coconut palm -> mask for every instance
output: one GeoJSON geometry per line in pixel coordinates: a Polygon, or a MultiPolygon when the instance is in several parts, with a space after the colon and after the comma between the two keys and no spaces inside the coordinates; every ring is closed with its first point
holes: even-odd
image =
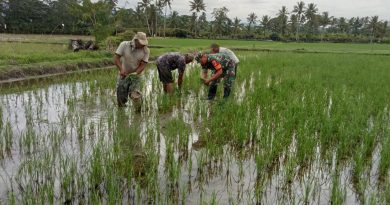
{"type": "Polygon", "coordinates": [[[249,14],[247,18],[248,24],[248,32],[250,32],[251,26],[251,25],[256,23],[257,15],[253,12],[249,14]]]}
{"type": "Polygon", "coordinates": [[[166,24],[167,14],[166,16],[167,12],[167,8],[169,8],[171,11],[171,4],[173,0],[163,0],[161,1],[163,6],[165,7],[164,18],[164,29],[163,34],[165,38],[166,36],[166,24]]]}
{"type": "Polygon", "coordinates": [[[200,34],[200,31],[203,31],[201,30],[206,31],[208,29],[208,25],[206,13],[205,12],[201,12],[203,13],[198,17],[197,25],[200,30],[198,31],[200,34]]]}
{"type": "Polygon", "coordinates": [[[358,17],[354,18],[352,18],[353,20],[351,27],[352,29],[352,33],[355,37],[356,36],[359,34],[359,30],[363,25],[363,21],[358,17]]]}
{"type": "Polygon", "coordinates": [[[320,24],[322,28],[321,37],[321,42],[323,39],[323,34],[326,30],[326,27],[330,24],[333,17],[329,17],[329,13],[327,12],[323,12],[320,19],[320,24]]]}
{"type": "Polygon", "coordinates": [[[170,17],[169,21],[169,25],[170,27],[175,29],[175,28],[179,27],[179,23],[180,19],[179,14],[177,11],[173,11],[170,17]]]}
{"type": "Polygon", "coordinates": [[[152,35],[151,28],[150,30],[149,17],[149,13],[148,15],[150,8],[150,0],[140,0],[142,1],[138,2],[138,8],[141,9],[141,10],[144,14],[146,21],[148,29],[149,35],[152,35]]]}
{"type": "Polygon", "coordinates": [[[318,22],[317,15],[318,10],[317,6],[313,3],[309,3],[305,12],[306,19],[308,20],[307,24],[309,28],[309,33],[311,33],[313,34],[316,28],[318,22]]]}
{"type": "Polygon", "coordinates": [[[338,26],[339,32],[344,33],[348,33],[349,26],[347,21],[345,17],[341,17],[340,19],[339,17],[338,26]]]}
{"type": "Polygon", "coordinates": [[[282,6],[281,10],[279,10],[278,18],[279,22],[279,25],[278,26],[282,35],[283,36],[284,36],[286,31],[287,25],[288,16],[287,18],[288,13],[286,7],[287,6],[282,6]]]}
{"type": "Polygon", "coordinates": [[[374,37],[376,37],[378,31],[379,23],[378,16],[374,16],[370,18],[368,26],[370,30],[371,35],[370,42],[372,43],[374,37]]]}
{"type": "Polygon", "coordinates": [[[296,14],[291,14],[289,24],[290,22],[290,28],[292,32],[295,32],[297,29],[298,23],[298,19],[296,14]]]}
{"type": "Polygon", "coordinates": [[[214,8],[212,15],[214,19],[214,28],[213,33],[216,34],[222,35],[228,25],[227,25],[229,21],[227,14],[229,11],[226,7],[221,7],[223,8],[214,8]]]}
{"type": "Polygon", "coordinates": [[[299,33],[301,25],[304,21],[303,15],[302,15],[304,12],[305,7],[305,3],[302,1],[301,1],[297,3],[298,4],[294,6],[293,12],[296,13],[297,17],[298,24],[296,30],[296,40],[299,41],[299,33]]]}
{"type": "Polygon", "coordinates": [[[235,16],[233,23],[233,33],[235,37],[240,29],[241,31],[241,20],[236,17],[235,16]]]}
{"type": "MultiPolygon", "coordinates": [[[[204,0],[192,0],[194,1],[190,1],[190,11],[193,11],[196,15],[196,17],[198,13],[202,11],[205,11],[206,7],[204,2],[202,1],[204,0]]],[[[197,26],[195,23],[195,36],[197,35],[196,32],[197,26]]],[[[195,22],[196,24],[196,21],[195,22]]]]}
{"type": "Polygon", "coordinates": [[[266,31],[267,32],[269,28],[269,24],[270,18],[268,15],[264,15],[263,17],[262,15],[262,18],[260,22],[263,29],[264,35],[266,35],[266,31]]]}

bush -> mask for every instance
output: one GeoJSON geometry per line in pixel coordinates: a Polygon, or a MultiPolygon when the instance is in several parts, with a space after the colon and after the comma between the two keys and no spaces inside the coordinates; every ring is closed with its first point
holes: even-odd
{"type": "Polygon", "coordinates": [[[131,30],[125,30],[124,32],[116,34],[118,35],[116,36],[122,40],[120,41],[132,40],[135,34],[135,32],[131,30]]]}
{"type": "Polygon", "coordinates": [[[274,33],[273,33],[270,35],[270,39],[274,41],[280,41],[281,39],[282,38],[278,35],[280,34],[274,33]]]}
{"type": "Polygon", "coordinates": [[[115,36],[110,36],[105,39],[104,44],[107,50],[114,51],[119,45],[122,41],[127,41],[132,40],[135,34],[136,33],[132,30],[126,30],[125,32],[119,33],[115,36]]]}
{"type": "Polygon", "coordinates": [[[188,30],[180,29],[174,29],[173,32],[173,36],[179,38],[186,38],[190,36],[191,36],[191,34],[188,30]]]}

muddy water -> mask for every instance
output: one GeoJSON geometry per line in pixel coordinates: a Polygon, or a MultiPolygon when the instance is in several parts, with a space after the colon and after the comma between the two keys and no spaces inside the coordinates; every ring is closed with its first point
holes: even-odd
{"type": "MultiPolygon", "coordinates": [[[[314,161],[301,173],[295,165],[287,159],[296,154],[296,139],[291,144],[272,170],[257,170],[255,154],[250,152],[246,154],[237,150],[227,143],[222,143],[214,150],[207,148],[207,139],[201,139],[202,122],[208,120],[203,116],[209,116],[212,108],[209,102],[203,100],[206,94],[204,89],[189,92],[183,96],[166,111],[161,111],[158,104],[163,94],[154,69],[146,72],[143,90],[144,102],[141,113],[136,113],[130,106],[121,111],[116,108],[114,86],[102,85],[101,81],[108,81],[101,75],[95,80],[76,81],[70,80],[51,84],[42,88],[32,90],[26,89],[14,93],[0,94],[3,125],[10,123],[12,130],[12,147],[0,162],[0,203],[7,203],[11,192],[15,194],[17,199],[23,198],[24,191],[29,184],[34,184],[34,173],[25,168],[28,163],[32,164],[48,154],[61,159],[67,159],[74,163],[81,175],[88,175],[86,167],[91,160],[94,149],[102,145],[108,149],[113,145],[114,125],[118,120],[117,112],[125,113],[129,128],[138,127],[142,147],[146,147],[152,138],[152,145],[158,155],[157,184],[160,196],[152,201],[147,195],[149,191],[141,189],[141,196],[135,197],[138,192],[135,188],[124,188],[123,202],[137,202],[134,198],[141,198],[138,202],[145,203],[149,202],[161,204],[174,202],[188,204],[199,204],[203,202],[215,202],[219,204],[300,204],[304,203],[315,204],[328,204],[331,200],[333,176],[335,172],[335,155],[330,163],[321,158],[320,145],[316,145],[314,161]],[[167,124],[174,119],[182,120],[189,129],[188,140],[185,150],[174,149],[173,161],[179,164],[178,181],[174,188],[170,186],[171,182],[167,172],[168,141],[173,137],[167,135],[167,124]],[[292,173],[287,171],[289,165],[293,167],[292,173]],[[209,154],[218,149],[220,154],[209,154]]],[[[340,188],[344,193],[347,204],[360,203],[351,179],[351,164],[346,164],[339,174],[340,188]]],[[[60,179],[67,171],[61,171],[59,160],[53,160],[51,164],[55,201],[59,203],[68,200],[61,195],[60,179]]],[[[368,187],[363,195],[367,197],[378,191],[376,185],[379,151],[377,147],[368,177],[368,187]]],[[[242,91],[233,98],[241,104],[249,92],[253,92],[254,76],[261,73],[251,75],[250,79],[237,83],[236,88],[242,91]]],[[[258,135],[263,127],[261,120],[257,120],[258,135]]],[[[38,165],[32,169],[46,170],[45,164],[40,169],[38,165]]],[[[267,82],[268,86],[274,80],[270,77],[267,82]]],[[[329,98],[329,110],[333,99],[329,98]]],[[[108,74],[112,79],[115,74],[108,74]]]]}

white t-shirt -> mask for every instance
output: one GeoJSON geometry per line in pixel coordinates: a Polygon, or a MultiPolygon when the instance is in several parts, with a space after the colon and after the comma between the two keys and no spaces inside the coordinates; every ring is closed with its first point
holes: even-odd
{"type": "Polygon", "coordinates": [[[229,49],[224,47],[220,47],[219,50],[220,54],[221,53],[227,54],[237,65],[239,63],[239,59],[237,57],[234,53],[234,52],[229,49]]]}
{"type": "Polygon", "coordinates": [[[147,63],[148,63],[150,52],[149,48],[147,47],[146,46],[140,49],[135,48],[135,46],[134,41],[123,41],[118,47],[115,53],[121,56],[121,60],[122,66],[127,72],[131,73],[135,72],[142,60],[143,61],[147,63]]]}

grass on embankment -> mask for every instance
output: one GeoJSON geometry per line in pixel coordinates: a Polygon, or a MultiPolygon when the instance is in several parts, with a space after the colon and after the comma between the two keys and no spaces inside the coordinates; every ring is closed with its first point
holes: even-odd
{"type": "Polygon", "coordinates": [[[86,51],[74,52],[68,49],[67,44],[51,44],[33,43],[11,42],[2,42],[0,46],[0,80],[5,80],[13,78],[22,78],[30,76],[42,75],[56,73],[60,73],[77,70],[100,67],[111,65],[113,65],[113,53],[104,50],[98,51],[86,51]]]}
{"type": "MultiPolygon", "coordinates": [[[[92,68],[101,67],[113,64],[114,51],[98,50],[100,51],[82,51],[75,53],[68,49],[68,45],[69,39],[76,39],[91,40],[90,36],[42,35],[20,35],[0,34],[0,80],[5,80],[13,78],[23,78],[29,76],[33,76],[92,68]]],[[[325,43],[293,43],[271,42],[260,41],[226,40],[196,39],[157,38],[149,38],[151,50],[150,59],[152,61],[161,54],[168,52],[189,52],[209,50],[209,46],[213,43],[217,43],[222,46],[230,48],[235,51],[244,50],[276,52],[322,53],[339,54],[348,53],[382,55],[390,55],[390,45],[384,44],[347,44],[325,43]]]]}
{"type": "Polygon", "coordinates": [[[68,44],[70,39],[80,39],[84,41],[93,40],[94,40],[94,37],[90,36],[80,35],[50,35],[30,34],[6,34],[2,33],[1,35],[0,33],[0,41],[3,42],[23,42],[34,43],[55,44],[68,44]]]}
{"type": "Polygon", "coordinates": [[[263,51],[286,51],[311,52],[315,53],[319,52],[324,53],[352,53],[369,54],[390,55],[390,44],[374,44],[330,43],[301,43],[291,42],[287,43],[283,42],[261,41],[237,40],[224,40],[202,39],[186,39],[168,38],[164,39],[158,38],[151,38],[149,42],[152,45],[158,46],[162,46],[174,48],[182,50],[201,50],[208,49],[212,43],[216,43],[223,47],[227,47],[233,49],[247,49],[263,51]]]}

